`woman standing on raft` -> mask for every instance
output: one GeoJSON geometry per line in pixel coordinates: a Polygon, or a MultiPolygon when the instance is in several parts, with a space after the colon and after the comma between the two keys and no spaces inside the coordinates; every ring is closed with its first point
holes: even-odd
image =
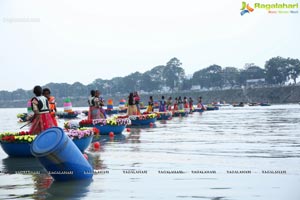
{"type": "Polygon", "coordinates": [[[95,90],[91,90],[90,93],[90,95],[88,99],[89,110],[88,113],[88,120],[91,120],[92,119],[91,115],[92,116],[91,112],[92,114],[93,101],[95,97],[95,90]]]}
{"type": "Polygon", "coordinates": [[[166,102],[164,98],[164,97],[163,95],[160,101],[159,110],[159,112],[166,112],[166,102]]]}
{"type": "Polygon", "coordinates": [[[183,110],[184,109],[183,105],[183,101],[181,97],[182,96],[179,96],[178,101],[178,108],[179,110],[183,110]]]}
{"type": "Polygon", "coordinates": [[[97,119],[101,119],[105,118],[105,116],[102,110],[102,106],[104,105],[103,102],[102,98],[100,98],[100,92],[101,91],[97,90],[96,89],[94,98],[92,98],[91,103],[91,118],[92,120],[97,119]]]}
{"type": "Polygon", "coordinates": [[[137,108],[135,104],[133,92],[132,94],[131,92],[128,98],[128,104],[127,115],[136,115],[137,113],[137,108]]]}
{"type": "Polygon", "coordinates": [[[147,110],[147,113],[152,113],[154,111],[153,107],[154,103],[153,98],[151,95],[149,98],[147,110]]]}
{"type": "Polygon", "coordinates": [[[178,110],[178,98],[176,96],[174,103],[174,105],[173,110],[176,111],[178,110]]]}
{"type": "Polygon", "coordinates": [[[140,102],[140,96],[139,96],[137,91],[135,91],[133,95],[134,96],[134,100],[136,107],[137,111],[137,115],[140,115],[140,104],[139,106],[140,102]]]}
{"type": "Polygon", "coordinates": [[[43,97],[44,95],[47,99],[49,104],[49,111],[52,118],[53,122],[55,126],[59,126],[58,125],[56,118],[56,114],[57,110],[56,105],[56,101],[54,96],[51,96],[51,92],[49,88],[44,88],[43,91],[43,97]]]}
{"type": "Polygon", "coordinates": [[[31,119],[32,123],[30,128],[29,133],[34,134],[39,134],[45,130],[54,126],[55,126],[49,111],[49,105],[48,101],[46,97],[42,96],[42,91],[43,93],[42,87],[38,86],[34,86],[33,92],[36,96],[31,99],[31,104],[34,114],[31,119]]]}
{"type": "Polygon", "coordinates": [[[172,97],[169,97],[166,103],[167,105],[167,110],[170,111],[172,110],[172,97]]]}

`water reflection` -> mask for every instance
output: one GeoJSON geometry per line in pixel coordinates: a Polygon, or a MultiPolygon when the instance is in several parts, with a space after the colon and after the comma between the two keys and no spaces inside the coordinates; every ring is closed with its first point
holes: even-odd
{"type": "Polygon", "coordinates": [[[139,128],[132,128],[130,133],[126,139],[127,144],[128,142],[131,143],[141,143],[140,139],[141,129],[139,128]]]}
{"type": "Polygon", "coordinates": [[[91,165],[92,165],[94,170],[99,170],[107,168],[108,167],[104,164],[104,160],[102,160],[99,153],[87,153],[88,157],[88,160],[91,165]]]}
{"type": "Polygon", "coordinates": [[[92,179],[88,179],[86,180],[75,181],[65,182],[58,182],[54,181],[51,186],[51,187],[46,190],[46,200],[70,200],[81,199],[86,196],[89,191],[89,187],[90,185],[93,181],[92,179]]]}
{"type": "Polygon", "coordinates": [[[19,173],[23,171],[37,173],[46,173],[46,171],[44,168],[36,158],[31,158],[25,157],[27,158],[7,157],[9,158],[2,159],[2,167],[3,171],[10,174],[19,173]]]}

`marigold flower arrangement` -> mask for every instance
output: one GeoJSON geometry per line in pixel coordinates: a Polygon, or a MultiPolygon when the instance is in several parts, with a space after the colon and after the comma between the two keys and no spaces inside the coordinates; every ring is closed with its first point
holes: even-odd
{"type": "Polygon", "coordinates": [[[30,143],[35,139],[36,135],[34,135],[26,131],[22,131],[20,132],[8,132],[0,133],[0,140],[1,142],[12,143],[30,143]]]}

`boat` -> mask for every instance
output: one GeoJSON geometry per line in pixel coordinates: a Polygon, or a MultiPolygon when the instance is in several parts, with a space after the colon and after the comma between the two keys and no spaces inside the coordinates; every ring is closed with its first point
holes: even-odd
{"type": "Polygon", "coordinates": [[[13,157],[29,157],[34,156],[31,154],[30,147],[30,143],[25,143],[27,142],[21,143],[9,143],[1,142],[1,146],[3,150],[8,156],[13,157]]]}
{"type": "MultiPolygon", "coordinates": [[[[105,111],[107,115],[109,115],[118,114],[119,112],[119,110],[117,109],[106,109],[105,111]]],[[[126,111],[127,113],[127,110],[126,111]]]]}
{"type": "Polygon", "coordinates": [[[28,114],[26,113],[19,113],[18,115],[17,113],[17,118],[18,118],[20,122],[27,122],[28,121],[27,118],[28,114]]]}
{"type": "Polygon", "coordinates": [[[267,103],[260,103],[260,106],[271,106],[271,104],[267,103]]]}
{"type": "Polygon", "coordinates": [[[74,142],[81,152],[83,152],[88,148],[91,143],[93,139],[93,135],[91,135],[80,139],[76,138],[75,137],[72,141],[74,142]]]}
{"type": "Polygon", "coordinates": [[[202,108],[195,108],[194,107],[193,112],[203,112],[206,111],[202,108]]]}
{"type": "Polygon", "coordinates": [[[240,104],[233,104],[233,107],[244,107],[244,103],[242,102],[238,103],[240,104]]]}
{"type": "Polygon", "coordinates": [[[120,113],[127,113],[127,108],[125,107],[126,108],[119,109],[118,113],[119,112],[120,113]]]}
{"type": "Polygon", "coordinates": [[[33,156],[31,153],[30,148],[32,141],[35,139],[36,135],[32,135],[27,132],[23,131],[19,132],[9,132],[1,133],[0,136],[0,140],[1,146],[3,150],[8,156],[13,157],[29,157],[33,156]]]}
{"type": "Polygon", "coordinates": [[[69,112],[56,112],[56,115],[60,118],[68,119],[72,119],[77,118],[77,117],[80,113],[80,111],[73,111],[69,112]]]}
{"type": "Polygon", "coordinates": [[[249,103],[248,106],[259,106],[261,104],[257,103],[249,103]]]}
{"type": "Polygon", "coordinates": [[[187,117],[189,113],[183,110],[179,110],[181,111],[174,111],[173,113],[173,117],[187,117]]]}
{"type": "Polygon", "coordinates": [[[115,134],[121,134],[125,129],[128,124],[130,124],[130,119],[129,121],[128,116],[114,116],[114,117],[107,119],[100,119],[90,120],[88,119],[82,120],[79,122],[79,126],[81,127],[85,127],[89,128],[92,127],[96,128],[99,132],[100,135],[109,135],[111,131],[112,132],[115,134]]]}
{"type": "Polygon", "coordinates": [[[101,125],[95,124],[97,125],[92,126],[98,129],[100,133],[100,135],[109,135],[111,131],[112,132],[115,134],[120,134],[125,130],[126,126],[127,125],[101,125]]]}
{"type": "Polygon", "coordinates": [[[219,107],[217,106],[206,106],[206,111],[210,111],[219,110],[219,107]]]}
{"type": "Polygon", "coordinates": [[[172,119],[172,112],[168,111],[166,112],[156,112],[157,116],[157,120],[168,120],[172,119]]]}
{"type": "Polygon", "coordinates": [[[153,113],[149,114],[135,115],[129,116],[129,118],[131,122],[131,126],[141,126],[150,125],[155,123],[157,119],[157,114],[153,113]]]}
{"type": "Polygon", "coordinates": [[[84,110],[80,112],[82,113],[86,116],[88,116],[88,112],[90,112],[88,110],[84,110]]]}

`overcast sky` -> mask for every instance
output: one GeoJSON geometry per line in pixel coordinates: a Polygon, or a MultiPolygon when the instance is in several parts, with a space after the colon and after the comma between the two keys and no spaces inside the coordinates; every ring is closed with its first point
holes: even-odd
{"type": "MultiPolygon", "coordinates": [[[[267,11],[257,9],[252,13],[240,17],[241,0],[220,0],[216,1],[190,0],[93,0],[77,1],[53,0],[49,1],[31,0],[0,0],[0,59],[1,75],[0,90],[14,90],[18,88],[31,89],[37,84],[42,85],[51,82],[63,82],[72,83],[77,81],[87,84],[98,78],[108,79],[118,76],[124,76],[136,71],[144,72],[158,65],[165,64],[174,56],[180,59],[187,74],[191,74],[196,71],[212,64],[217,64],[223,67],[230,66],[241,68],[247,63],[254,63],[262,67],[267,59],[277,56],[300,58],[300,14],[268,14],[267,11]]],[[[256,1],[247,1],[251,5],[255,2],[286,2],[300,2],[287,0],[273,1],[274,0],[256,1]]]]}

